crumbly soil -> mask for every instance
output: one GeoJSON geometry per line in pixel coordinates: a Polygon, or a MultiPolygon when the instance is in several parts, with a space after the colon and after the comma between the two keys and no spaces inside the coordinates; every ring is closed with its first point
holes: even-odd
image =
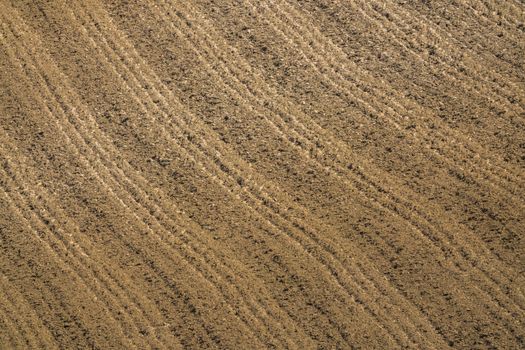
{"type": "Polygon", "coordinates": [[[525,349],[525,6],[521,0],[430,1],[250,0],[66,1],[0,0],[0,349],[525,349]]]}

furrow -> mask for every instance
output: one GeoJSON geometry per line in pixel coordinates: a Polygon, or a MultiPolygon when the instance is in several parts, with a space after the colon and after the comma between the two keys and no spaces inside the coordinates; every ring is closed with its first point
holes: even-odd
{"type": "MultiPolygon", "coordinates": [[[[51,247],[59,246],[67,257],[69,252],[75,258],[69,258],[70,264],[66,264],[65,260],[60,260],[65,266],[77,267],[72,271],[81,271],[86,266],[92,266],[89,262],[88,255],[73,241],[67,238],[72,233],[66,233],[56,224],[56,220],[52,215],[52,210],[44,204],[39,204],[43,200],[37,198],[49,198],[45,196],[38,196],[22,184],[18,185],[15,183],[12,187],[17,188],[18,196],[25,195],[26,199],[19,199],[29,202],[22,202],[23,204],[17,207],[22,212],[25,207],[31,208],[34,212],[31,217],[38,218],[40,224],[45,224],[45,228],[58,241],[54,243],[46,243],[46,246],[51,247]]],[[[84,277],[79,273],[75,274],[83,281],[86,288],[94,294],[97,300],[103,300],[107,311],[112,321],[117,324],[121,323],[111,314],[112,305],[118,305],[119,310],[124,311],[124,307],[119,301],[121,296],[115,293],[112,286],[107,284],[107,279],[92,269],[90,279],[96,280],[96,288],[102,290],[103,295],[98,295],[89,285],[84,277]],[[108,301],[102,296],[107,293],[109,294],[108,301]]],[[[22,171],[15,165],[13,161],[9,161],[9,169],[6,173],[12,181],[16,181],[20,174],[27,176],[27,172],[22,171]]],[[[135,323],[134,330],[139,334],[139,326],[135,323]]],[[[60,259],[58,251],[54,250],[58,259],[60,259]]],[[[33,184],[32,188],[40,188],[40,186],[33,184]]],[[[129,333],[123,336],[133,338],[129,333]]],[[[123,312],[126,318],[129,318],[126,312],[123,312]]],[[[161,346],[161,344],[157,344],[154,346],[161,346]]],[[[8,195],[11,200],[13,198],[8,195]]],[[[130,322],[129,319],[125,322],[130,322]]],[[[122,333],[125,330],[121,329],[122,333]]]]}
{"type": "MultiPolygon", "coordinates": [[[[113,269],[108,267],[96,253],[94,254],[92,246],[89,241],[85,241],[77,223],[71,221],[46,189],[41,186],[36,180],[32,179],[31,188],[37,189],[36,193],[30,192],[28,194],[33,202],[31,206],[40,210],[43,219],[50,223],[57,231],[63,239],[64,243],[72,254],[81,265],[90,266],[94,279],[110,294],[113,301],[119,308],[119,312],[129,308],[123,304],[130,304],[137,309],[141,317],[146,319],[148,329],[155,329],[151,318],[146,310],[142,305],[150,303],[135,292],[131,282],[127,276],[121,277],[120,281],[111,271],[113,269]]],[[[17,164],[16,175],[24,174],[24,178],[28,179],[32,177],[27,170],[22,170],[21,166],[17,164]]],[[[22,159],[21,164],[27,163],[19,151],[13,146],[10,147],[15,150],[8,153],[17,154],[18,159],[22,159]]],[[[134,320],[135,330],[138,332],[145,328],[134,320]]],[[[161,343],[154,341],[151,345],[158,348],[164,348],[161,343]]],[[[157,319],[161,318],[158,309],[154,310],[157,319]]],[[[3,137],[3,142],[6,142],[6,137],[3,137]]],[[[123,315],[128,315],[124,311],[123,315]]],[[[134,317],[129,315],[130,319],[134,317]]],[[[169,342],[173,342],[172,338],[169,342]]]]}
{"type": "MultiPolygon", "coordinates": [[[[172,225],[172,223],[171,219],[165,215],[166,212],[170,212],[170,210],[162,209],[155,207],[156,215],[161,215],[159,216],[163,217],[158,220],[162,220],[165,222],[171,222],[172,225]]],[[[131,88],[125,82],[125,84],[135,100],[140,104],[141,99],[136,95],[136,92],[132,92],[131,88]]],[[[258,312],[261,312],[261,308],[263,313],[264,314],[269,314],[269,312],[267,308],[263,307],[259,304],[255,309],[259,308],[258,312]]],[[[115,69],[116,74],[121,77],[121,78],[124,82],[129,79],[122,78],[122,76],[117,72],[115,67],[112,68],[115,69]]],[[[146,106],[142,106],[144,109],[144,113],[148,113],[147,107],[146,106]]],[[[215,260],[214,264],[219,264],[219,266],[223,264],[215,260]]],[[[114,62],[118,62],[121,60],[118,58],[114,60],[114,62]]],[[[233,274],[232,270],[228,270],[228,274],[233,274]]],[[[111,60],[110,58],[106,57],[107,63],[111,60]]],[[[107,45],[107,41],[106,43],[104,38],[102,40],[106,46],[107,45]]],[[[274,328],[278,333],[278,327],[274,327],[274,328]]],[[[135,80],[136,84],[140,84],[139,82],[135,80]]],[[[95,45],[99,46],[93,41],[94,45],[95,45]]],[[[284,338],[281,340],[286,341],[284,338]]],[[[196,237],[192,237],[193,240],[196,237]]],[[[133,77],[133,79],[137,79],[133,77]]],[[[237,288],[236,286],[237,290],[240,290],[237,288]]],[[[223,267],[225,267],[224,264],[223,267]]]]}
{"type": "MultiPolygon", "coordinates": [[[[274,126],[276,125],[272,124],[272,127],[276,128],[277,128],[277,129],[281,136],[285,139],[287,139],[287,137],[276,127],[274,126]]],[[[266,201],[269,199],[264,199],[264,198],[261,200],[266,201]]],[[[232,86],[231,90],[235,91],[235,88],[234,90],[232,86]]],[[[264,116],[262,113],[261,116],[262,117],[264,118],[264,116]]],[[[279,192],[280,191],[276,192],[279,193],[279,192]]],[[[291,203],[290,205],[292,206],[291,203]]]]}
{"type": "Polygon", "coordinates": [[[181,137],[184,137],[184,135],[181,135],[181,137]]]}
{"type": "Polygon", "coordinates": [[[525,145],[525,87],[520,68],[525,13],[523,0],[455,0],[457,4],[433,2],[296,0],[195,0],[53,2],[0,0],[0,197],[0,348],[32,349],[49,348],[209,349],[252,348],[285,349],[358,348],[427,349],[519,347],[525,344],[525,276],[518,266],[522,263],[525,195],[522,149],[525,145]]]}
{"type": "MultiPolygon", "coordinates": [[[[389,37],[407,52],[412,55],[420,62],[425,63],[426,61],[421,54],[418,54],[414,47],[423,47],[423,43],[427,43],[431,41],[424,35],[425,31],[417,31],[421,39],[419,41],[404,33],[408,26],[403,26],[404,20],[394,12],[387,14],[396,21],[392,21],[384,17],[384,13],[378,10],[382,5],[384,9],[384,4],[375,3],[373,6],[367,2],[362,4],[366,9],[358,8],[359,12],[373,23],[380,28],[384,35],[389,37]],[[378,14],[370,17],[367,13],[378,14]],[[405,45],[404,42],[408,42],[410,46],[405,45]],[[392,34],[393,30],[397,34],[392,34]]],[[[474,86],[474,93],[481,97],[499,105],[505,104],[505,108],[512,109],[518,118],[524,111],[523,107],[510,102],[508,94],[504,96],[498,95],[503,102],[494,100],[489,92],[494,91],[499,95],[499,91],[493,89],[490,91],[486,89],[484,85],[477,81],[467,72],[466,68],[462,66],[460,71],[453,66],[459,62],[453,59],[450,52],[436,44],[433,45],[434,53],[433,57],[437,58],[444,65],[450,68],[455,75],[464,77],[470,84],[465,83],[463,79],[457,79],[453,74],[448,71],[436,70],[433,65],[426,65],[429,69],[437,74],[444,74],[459,84],[467,91],[474,86]]],[[[484,80],[485,85],[491,82],[484,80]]],[[[481,76],[478,73],[477,77],[481,76]]]]}
{"type": "MultiPolygon", "coordinates": [[[[117,175],[113,173],[113,179],[116,179],[115,176],[120,176],[124,175],[122,173],[117,175]]],[[[99,147],[99,151],[100,150],[100,146],[95,142],[94,143],[96,147],[99,147]]],[[[154,231],[148,225],[148,231],[149,229],[152,233],[154,231]]],[[[217,290],[222,292],[222,288],[221,288],[217,286],[217,290]]],[[[168,234],[168,231],[164,230],[164,234],[168,234]]],[[[151,210],[146,210],[145,213],[151,212],[151,210]]],[[[103,182],[101,178],[98,175],[99,180],[103,182]]],[[[223,297],[227,300],[226,295],[225,297],[223,293],[223,297]]],[[[213,284],[213,282],[212,282],[207,279],[208,281],[209,282],[213,284]]],[[[55,96],[55,98],[59,98],[60,97],[55,96]]],[[[95,162],[99,162],[97,159],[95,162]]],[[[133,199],[134,202],[137,199],[133,199]]],[[[116,181],[117,184],[120,182],[116,181]]],[[[116,194],[115,195],[118,199],[118,197],[116,194]]],[[[204,277],[205,279],[205,275],[202,275],[204,277]]],[[[254,334],[259,334],[255,332],[254,334]]],[[[86,147],[85,145],[82,147],[86,147]]],[[[127,179],[127,177],[123,176],[127,179]]],[[[120,186],[122,185],[118,185],[116,186],[120,186]]],[[[190,265],[192,264],[188,262],[190,265]]],[[[74,111],[74,110],[75,109],[71,110],[74,111]]],[[[79,136],[77,137],[82,137],[80,136],[79,136]]],[[[156,220],[155,217],[154,219],[156,220]]],[[[197,269],[199,270],[198,267],[197,269]]],[[[148,215],[147,213],[146,215],[148,215]]],[[[150,213],[149,215],[151,215],[150,213]]],[[[202,272],[200,273],[202,274],[202,272]]],[[[78,154],[78,151],[77,152],[78,154]]]]}
{"type": "Polygon", "coordinates": [[[336,153],[335,153],[336,155],[338,154],[336,153]]]}
{"type": "MultiPolygon", "coordinates": [[[[410,211],[410,209],[414,210],[413,205],[409,203],[404,206],[408,209],[409,209],[405,215],[410,215],[407,217],[404,218],[410,222],[409,216],[410,217],[411,216],[410,211]]],[[[424,232],[433,226],[429,221],[430,226],[426,228],[418,227],[419,231],[424,235],[426,234],[424,232]]],[[[474,266],[476,266],[477,262],[473,259],[472,258],[469,262],[474,266]]],[[[523,305],[518,302],[518,306],[522,311],[523,309],[523,305]]],[[[401,197],[402,198],[394,199],[394,203],[395,202],[399,203],[399,199],[403,198],[401,197]]],[[[489,279],[493,282],[494,282],[493,277],[489,275],[489,279]]],[[[393,210],[397,210],[394,204],[394,207],[389,209],[393,210]]],[[[435,233],[440,232],[437,230],[431,230],[430,232],[434,231],[435,233]]],[[[425,215],[423,215],[422,219],[426,221],[425,215]]],[[[482,270],[483,274],[487,274],[487,272],[482,270]]],[[[494,283],[496,288],[499,286],[495,283],[494,283]]],[[[379,186],[379,190],[382,191],[380,187],[379,186]]],[[[416,226],[421,224],[417,223],[416,226]]],[[[421,211],[419,214],[421,217],[421,211]]],[[[310,27],[312,26],[307,26],[310,27]]]]}
{"type": "MultiPolygon", "coordinates": [[[[312,26],[305,26],[306,29],[306,27],[310,28],[312,26]]],[[[474,263],[473,261],[475,267],[476,264],[475,261],[474,263]]],[[[293,23],[289,21],[288,23],[293,23]]]]}
{"type": "MultiPolygon", "coordinates": [[[[345,54],[335,45],[328,39],[323,37],[323,35],[317,31],[310,24],[306,23],[304,28],[311,28],[314,32],[311,37],[312,38],[311,43],[319,46],[319,50],[324,51],[326,50],[321,42],[315,39],[315,37],[321,37],[323,42],[326,44],[330,44],[330,51],[339,54],[341,58],[340,62],[344,62],[349,63],[352,67],[352,72],[348,71],[348,76],[342,76],[339,72],[340,70],[347,71],[346,65],[339,63],[334,63],[333,59],[330,55],[326,57],[329,71],[331,69],[333,72],[343,84],[349,84],[351,90],[355,90],[357,87],[366,96],[366,100],[370,100],[374,101],[374,96],[371,96],[366,90],[370,90],[371,86],[362,87],[360,83],[353,83],[349,80],[356,72],[360,72],[365,75],[366,81],[373,81],[375,85],[384,87],[385,82],[381,80],[381,85],[377,82],[368,74],[363,72],[362,68],[347,59],[345,54]],[[336,68],[334,69],[329,67],[332,64],[339,65],[341,69],[336,68]]],[[[416,110],[420,112],[423,117],[430,112],[411,101],[406,101],[409,105],[409,109],[408,111],[405,107],[389,97],[376,88],[373,88],[373,92],[377,95],[384,101],[390,101],[398,109],[399,109],[405,113],[411,114],[409,110],[416,110]]],[[[391,106],[385,102],[383,102],[383,108],[389,111],[389,114],[397,117],[401,123],[407,118],[402,116],[391,106]]],[[[452,133],[452,137],[462,138],[461,134],[454,130],[450,129],[439,122],[439,119],[434,118],[432,123],[438,123],[449,132],[452,133]]],[[[517,170],[512,170],[512,174],[508,174],[511,170],[500,168],[502,169],[496,171],[498,174],[502,172],[506,174],[506,176],[521,176],[521,172],[517,170]]],[[[474,145],[475,148],[466,148],[468,152],[472,152],[474,156],[469,158],[479,159],[479,154],[487,154],[486,149],[482,152],[474,150],[478,145],[474,145]]],[[[463,144],[455,144],[456,147],[465,148],[465,144],[473,144],[472,140],[468,140],[463,137],[463,144]]],[[[450,147],[450,143],[444,142],[440,143],[441,148],[445,148],[450,147]]],[[[313,56],[314,58],[316,55],[312,48],[307,48],[313,56]]],[[[487,161],[482,165],[482,169],[491,164],[487,161]]],[[[336,81],[331,80],[330,84],[335,84],[336,88],[339,86],[336,81]]],[[[326,59],[317,55],[317,57],[321,62],[326,59]]],[[[371,106],[361,101],[359,102],[369,108],[371,106]]],[[[285,22],[292,26],[294,24],[288,20],[285,22]]],[[[450,137],[446,136],[445,135],[444,140],[450,140],[450,137]]],[[[431,129],[432,133],[435,133],[436,129],[431,129]]],[[[273,9],[267,7],[268,11],[272,11],[273,9]]],[[[298,43],[302,42],[301,38],[300,40],[296,41],[298,43]]],[[[342,87],[338,87],[344,91],[346,90],[342,87]]],[[[389,122],[393,122],[387,118],[385,119],[389,122]]],[[[412,132],[407,135],[412,137],[412,132]]],[[[372,113],[378,114],[377,110],[372,113]]],[[[310,60],[309,58],[305,56],[306,60],[310,60]]],[[[325,76],[319,72],[321,77],[325,76]]],[[[445,156],[439,155],[441,156],[446,160],[445,156]]],[[[303,32],[302,36],[307,35],[303,32]]],[[[303,49],[307,46],[302,45],[303,49]]],[[[438,151],[433,150],[435,154],[438,151]]],[[[398,127],[396,123],[394,127],[398,127]]],[[[490,161],[494,162],[494,158],[490,161]]],[[[492,170],[491,174],[495,174],[492,170]]],[[[289,9],[296,11],[292,8],[289,9]]],[[[402,96],[399,97],[403,100],[402,96]]]]}
{"type": "MultiPolygon", "coordinates": [[[[439,49],[442,53],[442,57],[450,59],[451,53],[465,53],[464,45],[461,45],[460,42],[453,38],[455,46],[448,42],[446,38],[434,31],[435,26],[422,14],[411,11],[413,16],[412,17],[408,10],[393,3],[387,8],[392,11],[391,16],[395,21],[397,28],[401,27],[408,28],[410,25],[404,25],[407,18],[414,18],[427,23],[426,24],[425,28],[430,29],[428,30],[417,32],[429,41],[435,42],[435,47],[439,49]],[[427,37],[429,30],[439,41],[443,41],[448,47],[442,47],[430,37],[427,37]]],[[[490,85],[494,85],[496,90],[504,91],[509,94],[516,91],[517,86],[509,86],[501,85],[502,80],[500,75],[486,68],[481,64],[474,60],[478,55],[473,53],[470,55],[465,56],[473,59],[472,64],[476,65],[472,71],[481,70],[487,78],[482,77],[478,74],[476,74],[477,77],[483,79],[484,82],[490,85]]],[[[387,5],[383,3],[376,3],[375,9],[387,5]]],[[[449,36],[452,35],[448,32],[444,32],[449,36]]],[[[511,97],[507,95],[506,98],[511,97]]],[[[468,67],[462,67],[466,69],[468,67]]]]}
{"type": "Polygon", "coordinates": [[[39,339],[36,341],[40,344],[34,349],[39,349],[43,348],[50,349],[57,349],[57,345],[49,331],[44,325],[39,317],[23,295],[17,291],[8,278],[3,272],[0,272],[0,289],[3,290],[2,294],[5,299],[9,301],[10,298],[12,306],[19,306],[14,308],[15,312],[13,314],[15,315],[25,310],[27,316],[30,320],[32,333],[33,332],[38,329],[39,339]]]}
{"type": "MultiPolygon", "coordinates": [[[[380,189],[380,192],[384,192],[385,191],[380,189]]],[[[236,61],[238,61],[237,59],[236,61]]],[[[361,174],[360,176],[362,176],[361,174]]],[[[336,153],[337,153],[337,152],[336,151],[336,153]]]]}
{"type": "Polygon", "coordinates": [[[292,118],[293,120],[293,117],[292,118]]]}
{"type": "MultiPolygon", "coordinates": [[[[121,286],[117,280],[110,275],[108,267],[103,267],[106,275],[100,276],[95,278],[98,282],[104,285],[104,286],[110,294],[116,294],[113,290],[115,287],[113,283],[117,284],[117,289],[119,289],[125,293],[125,289],[121,286]]],[[[89,259],[90,254],[86,253],[76,242],[70,241],[71,245],[73,245],[72,252],[77,255],[80,260],[84,260],[89,259]]],[[[135,305],[141,313],[144,313],[144,310],[140,308],[135,300],[130,303],[135,305]]],[[[139,328],[141,328],[134,319],[135,325],[134,327],[138,335],[139,328]]],[[[62,129],[61,125],[57,123],[57,129],[61,131],[66,136],[66,132],[62,129]]],[[[57,220],[52,217],[50,218],[46,218],[45,220],[53,223],[57,220]]],[[[123,296],[122,294],[117,294],[115,300],[122,300],[123,296]]],[[[46,106],[45,109],[52,115],[53,108],[49,109],[50,107],[46,106]]],[[[71,233],[62,233],[61,237],[71,236],[71,233]]],[[[51,210],[47,207],[43,212],[50,212],[51,210]]],[[[88,264],[94,266],[100,266],[99,262],[94,264],[88,264]]],[[[100,272],[93,271],[94,275],[97,276],[100,272]]],[[[123,309],[122,304],[118,303],[120,309],[123,309]]],[[[153,328],[153,324],[149,323],[148,327],[153,328]]],[[[162,346],[159,342],[155,346],[162,346]]],[[[56,229],[61,230],[59,226],[56,226],[56,229]]],[[[78,225],[75,230],[78,232],[78,225]]],[[[45,102],[41,101],[44,106],[45,102]]],[[[122,313],[127,316],[126,312],[122,313]]],[[[123,298],[126,300],[126,297],[123,298]]],[[[45,196],[42,198],[46,198],[45,196]]]]}
{"type": "MultiPolygon", "coordinates": [[[[27,204],[20,193],[16,192],[26,193],[30,191],[24,188],[18,189],[17,185],[13,183],[12,187],[17,189],[12,196],[2,189],[2,194],[10,204],[15,212],[22,220],[27,227],[41,243],[62,266],[64,271],[73,275],[81,281],[85,289],[97,299],[103,300],[104,308],[108,318],[114,325],[115,329],[119,332],[122,339],[127,339],[128,335],[125,334],[121,326],[113,316],[111,312],[111,305],[101,295],[97,294],[94,290],[82,275],[83,266],[73,262],[68,264],[61,256],[67,249],[66,245],[59,237],[53,242],[48,242],[38,234],[41,230],[48,232],[49,236],[57,237],[59,234],[46,224],[47,219],[40,216],[36,211],[32,211],[31,214],[24,215],[24,208],[32,207],[34,204],[27,204]]],[[[4,169],[0,169],[0,174],[6,179],[11,178],[11,175],[6,173],[4,169]]],[[[137,348],[137,346],[128,341],[128,346],[132,348],[137,348]]],[[[9,182],[14,181],[10,179],[9,182]]]]}
{"type": "MultiPolygon", "coordinates": [[[[311,24],[306,24],[300,28],[288,17],[286,24],[274,14],[273,18],[279,23],[281,23],[281,28],[273,27],[279,32],[293,45],[297,45],[300,51],[305,55],[305,59],[317,70],[322,78],[326,76],[330,84],[342,91],[347,92],[346,86],[352,91],[357,87],[363,92],[367,99],[374,101],[374,97],[367,93],[357,85],[349,81],[339,73],[337,68],[333,68],[334,62],[332,57],[326,55],[326,59],[316,53],[313,47],[305,45],[303,37],[310,37],[312,43],[316,43],[322,51],[324,51],[323,44],[316,39],[317,36],[323,38],[323,42],[330,44],[330,51],[339,53],[340,49],[332,43],[329,39],[322,37],[321,33],[315,32],[316,36],[310,35],[304,28],[312,28],[311,24]],[[315,63],[320,63],[324,70],[329,71],[335,77],[332,79],[325,74],[321,74],[315,63]],[[293,26],[301,35],[296,35],[290,30],[286,31],[288,26],[293,26]]],[[[463,147],[471,142],[457,132],[444,126],[438,119],[434,118],[434,123],[439,124],[452,135],[443,134],[440,139],[434,138],[434,141],[442,140],[439,144],[440,148],[446,149],[451,146],[450,137],[461,139],[462,143],[453,143],[454,146],[463,147]]],[[[373,114],[382,116],[389,122],[393,124],[397,129],[402,130],[401,125],[406,126],[403,120],[408,118],[403,116],[388,104],[379,103],[388,110],[389,114],[397,118],[398,122],[395,121],[381,113],[362,99],[359,102],[372,110],[373,114]]],[[[513,193],[513,190],[520,190],[513,187],[506,187],[511,185],[504,185],[499,182],[505,179],[488,169],[489,175],[497,179],[496,182],[492,181],[487,183],[492,186],[496,186],[505,191],[517,201],[523,201],[519,195],[513,193]]],[[[438,148],[430,150],[443,161],[450,164],[453,167],[464,162],[454,158],[455,152],[451,151],[448,155],[441,153],[438,148]],[[450,156],[456,164],[450,162],[450,156]]],[[[373,91],[380,96],[383,101],[391,101],[397,108],[407,113],[409,112],[401,105],[383,94],[376,89],[373,91]]],[[[410,105],[417,110],[421,111],[422,115],[426,115],[428,111],[424,110],[418,105],[410,105]]],[[[407,136],[421,142],[415,135],[418,131],[407,133],[407,136]]],[[[274,11],[280,7],[273,8],[265,6],[268,11],[274,11]]],[[[441,134],[440,129],[432,129],[434,134],[437,133],[441,134]]],[[[468,170],[469,174],[475,177],[475,172],[472,170],[468,170]]],[[[483,166],[476,171],[483,171],[487,168],[483,166]]],[[[344,53],[341,52],[341,60],[345,59],[344,53]]],[[[499,169],[505,172],[509,176],[507,169],[499,169]]],[[[302,16],[295,12],[295,18],[302,16]]],[[[371,77],[367,76],[368,81],[373,80],[371,77]]],[[[342,70],[346,70],[344,66],[341,66],[342,70]]],[[[474,152],[474,156],[480,153],[474,152]]],[[[283,15],[287,15],[282,10],[283,15]]],[[[478,156],[468,158],[478,158],[478,156]]],[[[426,137],[423,135],[423,141],[426,137]]],[[[468,148],[467,151],[472,152],[468,148]]]]}
{"type": "MultiPolygon", "coordinates": [[[[320,131],[317,132],[321,131],[321,129],[317,129],[320,131]]],[[[337,153],[336,152],[336,154],[337,154],[337,153]]]]}
{"type": "Polygon", "coordinates": [[[256,210],[252,208],[255,212],[256,210]]]}
{"type": "Polygon", "coordinates": [[[485,70],[481,64],[477,63],[476,59],[479,55],[479,52],[474,52],[460,43],[458,39],[450,33],[454,31],[444,31],[436,22],[419,12],[411,11],[399,6],[395,4],[392,4],[392,8],[397,10],[402,13],[400,16],[411,16],[406,18],[410,18],[414,17],[424,24],[429,33],[442,42],[444,46],[442,50],[450,50],[450,52],[454,52],[454,45],[460,46],[464,56],[469,58],[471,63],[475,65],[476,69],[480,69],[486,72],[491,78],[488,82],[492,81],[497,86],[508,93],[511,91],[517,91],[524,92],[524,88],[516,83],[504,78],[501,74],[496,72],[485,70]],[[502,85],[503,81],[509,86],[502,85]]]}
{"type": "MultiPolygon", "coordinates": [[[[130,207],[132,204],[127,204],[116,194],[111,186],[107,185],[105,181],[94,171],[95,167],[90,167],[89,163],[85,162],[84,163],[93,174],[98,181],[116,198],[117,198],[121,205],[138,221],[152,234],[156,234],[152,227],[153,224],[143,220],[136,213],[150,212],[149,210],[145,210],[142,206],[140,209],[130,207]]],[[[119,186],[123,186],[114,180],[116,179],[111,175],[109,175],[109,179],[115,183],[116,183],[115,188],[120,190],[119,186]]],[[[82,157],[82,154],[77,148],[74,153],[82,157]]],[[[97,167],[103,167],[97,159],[96,161],[97,167]]],[[[81,147],[87,150],[87,145],[85,142],[81,147]]],[[[192,268],[196,268],[192,264],[185,259],[185,260],[192,268]]],[[[105,176],[109,173],[101,171],[100,174],[105,176]]],[[[173,263],[177,264],[177,261],[173,259],[173,263]]],[[[70,140],[68,144],[73,144],[70,140]]],[[[62,131],[66,137],[68,136],[62,131]]],[[[76,137],[80,137],[78,133],[76,137]]],[[[167,234],[167,231],[164,232],[167,234]]],[[[199,272],[199,269],[196,270],[199,272]]]]}

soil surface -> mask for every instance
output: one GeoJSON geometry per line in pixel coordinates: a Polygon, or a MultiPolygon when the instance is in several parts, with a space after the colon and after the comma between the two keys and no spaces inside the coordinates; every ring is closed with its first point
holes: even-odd
{"type": "Polygon", "coordinates": [[[525,340],[525,4],[520,0],[407,0],[316,0],[68,1],[0,0],[0,349],[524,349],[525,340]]]}

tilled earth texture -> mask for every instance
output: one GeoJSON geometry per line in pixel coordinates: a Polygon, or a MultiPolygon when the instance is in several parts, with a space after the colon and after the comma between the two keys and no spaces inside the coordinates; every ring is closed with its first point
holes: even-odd
{"type": "Polygon", "coordinates": [[[521,0],[314,0],[68,1],[0,0],[0,349],[525,349],[525,3],[521,0]]]}

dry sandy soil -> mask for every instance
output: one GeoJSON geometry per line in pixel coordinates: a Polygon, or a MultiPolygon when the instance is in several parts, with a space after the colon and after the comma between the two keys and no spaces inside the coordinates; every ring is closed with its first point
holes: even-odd
{"type": "Polygon", "coordinates": [[[0,0],[0,349],[451,349],[524,349],[525,342],[525,4],[520,0],[318,0],[66,1],[0,0]]]}

